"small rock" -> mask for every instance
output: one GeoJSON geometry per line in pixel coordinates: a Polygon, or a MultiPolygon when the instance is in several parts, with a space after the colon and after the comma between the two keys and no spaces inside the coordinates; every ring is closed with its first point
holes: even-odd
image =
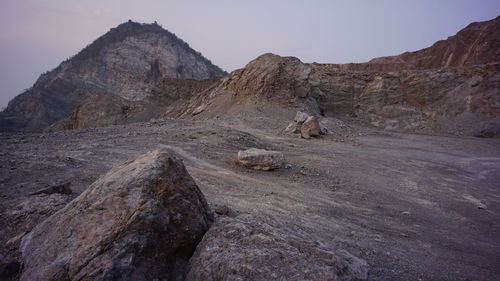
{"type": "Polygon", "coordinates": [[[192,115],[194,116],[199,114],[205,110],[207,106],[206,104],[203,104],[197,107],[193,110],[192,115]]]}
{"type": "Polygon", "coordinates": [[[298,123],[294,122],[290,122],[286,129],[285,130],[286,133],[300,133],[300,125],[298,123]]]}
{"type": "Polygon", "coordinates": [[[306,113],[301,111],[297,111],[296,115],[294,119],[294,122],[300,125],[304,123],[310,116],[310,115],[306,113]]]}
{"type": "Polygon", "coordinates": [[[276,169],[281,167],[284,163],[284,158],[283,153],[276,151],[270,151],[262,149],[253,148],[243,151],[239,151],[237,156],[236,163],[240,166],[246,168],[250,168],[256,170],[262,170],[266,171],[276,169]]]}
{"type": "Polygon", "coordinates": [[[320,134],[323,135],[327,135],[329,130],[328,129],[327,127],[320,123],[319,124],[320,130],[320,134]]]}
{"type": "Polygon", "coordinates": [[[226,205],[219,205],[214,208],[214,212],[218,215],[222,216],[235,217],[236,215],[236,213],[226,205]]]}
{"type": "Polygon", "coordinates": [[[317,118],[313,116],[309,116],[303,124],[302,123],[301,130],[301,134],[303,138],[315,137],[320,135],[320,126],[317,118]]]}

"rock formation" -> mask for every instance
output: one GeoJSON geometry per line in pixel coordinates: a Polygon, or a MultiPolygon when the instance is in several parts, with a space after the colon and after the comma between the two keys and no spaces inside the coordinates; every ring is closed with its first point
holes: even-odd
{"type": "Polygon", "coordinates": [[[68,118],[59,121],[47,128],[46,131],[54,131],[80,129],[100,127],[112,125],[118,125],[139,122],[145,122],[163,112],[163,108],[152,103],[141,101],[130,101],[112,94],[105,94],[101,95],[88,95],[75,109],[68,118]]]}
{"type": "Polygon", "coordinates": [[[154,151],[126,162],[110,171],[95,182],[77,198],[39,225],[23,238],[21,246],[24,269],[20,280],[177,280],[184,275],[184,266],[214,219],[202,194],[180,160],[175,158],[170,152],[154,151]]]}
{"type": "Polygon", "coordinates": [[[430,48],[412,54],[412,60],[396,66],[381,60],[363,64],[347,65],[304,63],[293,57],[282,57],[272,54],[265,54],[250,62],[245,68],[234,71],[214,85],[192,98],[189,103],[183,104],[171,117],[206,119],[216,117],[243,107],[251,107],[268,106],[284,108],[294,112],[299,109],[318,115],[353,118],[365,124],[387,130],[396,130],[425,133],[440,133],[460,135],[495,136],[500,132],[500,66],[498,42],[500,17],[487,22],[472,24],[453,37],[430,48]],[[443,55],[452,58],[446,63],[430,64],[443,55]],[[473,42],[475,38],[486,40],[481,44],[473,42]],[[455,47],[463,43],[467,45],[466,50],[455,47]],[[199,107],[203,107],[203,112],[192,114],[199,107]]]}
{"type": "Polygon", "coordinates": [[[7,107],[0,115],[0,130],[5,131],[11,130],[38,131],[68,116],[83,99],[86,94],[101,95],[112,94],[129,101],[143,100],[150,91],[162,77],[197,79],[202,79],[225,74],[221,69],[214,65],[199,53],[190,48],[188,44],[156,24],[142,24],[128,21],[111,30],[86,47],[76,55],[63,62],[53,70],[41,75],[32,87],[12,100],[7,107]]]}

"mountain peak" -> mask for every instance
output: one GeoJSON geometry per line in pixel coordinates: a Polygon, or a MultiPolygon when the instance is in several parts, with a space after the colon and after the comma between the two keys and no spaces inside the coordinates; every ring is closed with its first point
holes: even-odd
{"type": "Polygon", "coordinates": [[[98,95],[111,94],[130,101],[138,101],[143,99],[162,77],[194,79],[198,80],[226,74],[223,70],[213,64],[200,53],[194,50],[185,42],[172,33],[162,27],[158,23],[146,24],[134,22],[130,20],[113,28],[80,51],[79,53],[63,62],[53,70],[41,75],[32,88],[13,99],[0,117],[2,130],[16,130],[39,131],[51,124],[68,116],[87,94],[98,95]]]}

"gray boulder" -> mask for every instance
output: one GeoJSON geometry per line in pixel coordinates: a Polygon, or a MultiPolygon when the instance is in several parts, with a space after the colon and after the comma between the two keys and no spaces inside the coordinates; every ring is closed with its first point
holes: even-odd
{"type": "Polygon", "coordinates": [[[254,217],[247,215],[241,215],[234,218],[220,216],[203,238],[190,261],[187,275],[185,280],[201,280],[208,281],[225,280],[230,281],[244,280],[248,281],[269,280],[340,280],[345,281],[366,280],[368,271],[367,263],[363,260],[355,257],[344,251],[335,252],[330,249],[319,248],[314,242],[303,237],[298,237],[286,231],[281,230],[266,222],[264,217],[254,217]]]}
{"type": "Polygon", "coordinates": [[[168,152],[154,151],[125,162],[102,176],[77,198],[40,224],[24,237],[21,244],[22,259],[24,268],[20,281],[34,280],[177,280],[183,277],[184,267],[195,248],[213,221],[213,216],[202,194],[194,181],[187,172],[181,161],[168,152]]]}
{"type": "Polygon", "coordinates": [[[262,170],[267,171],[279,168],[283,165],[284,161],[283,153],[276,151],[270,151],[262,149],[251,148],[243,151],[239,151],[237,157],[236,162],[239,166],[256,170],[262,170]]]}

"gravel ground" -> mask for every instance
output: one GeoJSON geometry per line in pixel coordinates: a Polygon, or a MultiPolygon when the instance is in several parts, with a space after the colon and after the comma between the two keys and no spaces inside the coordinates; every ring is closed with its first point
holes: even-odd
{"type": "Polygon", "coordinates": [[[68,201],[80,193],[101,174],[127,159],[160,147],[172,149],[183,158],[185,164],[212,206],[225,205],[237,213],[269,218],[283,231],[306,233],[320,245],[346,250],[369,262],[369,280],[500,280],[500,139],[464,138],[393,133],[368,129],[330,118],[322,120],[332,131],[325,137],[307,140],[283,134],[287,122],[266,117],[256,118],[250,114],[236,118],[204,121],[160,120],[155,122],[44,134],[0,134],[0,231],[1,255],[5,259],[18,256],[15,237],[27,231],[50,213],[41,214],[28,223],[25,215],[14,218],[12,214],[20,211],[26,202],[35,201],[29,193],[54,184],[70,181],[75,194],[69,196],[68,201]],[[287,161],[285,168],[269,172],[246,170],[233,164],[237,151],[252,147],[283,151],[287,161]]]}

